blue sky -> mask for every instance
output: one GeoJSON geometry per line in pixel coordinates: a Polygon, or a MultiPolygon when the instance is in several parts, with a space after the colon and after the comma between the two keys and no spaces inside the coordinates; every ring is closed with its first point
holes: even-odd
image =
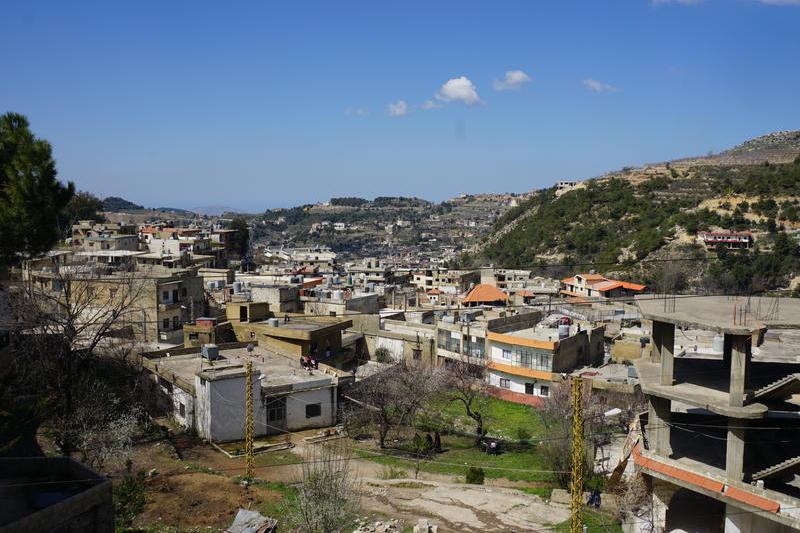
{"type": "Polygon", "coordinates": [[[581,179],[630,165],[722,150],[753,136],[780,129],[800,129],[800,0],[684,0],[385,2],[380,1],[134,2],[1,1],[4,23],[0,38],[0,110],[26,113],[35,132],[53,143],[61,177],[101,196],[118,195],[151,206],[191,207],[221,205],[253,210],[318,201],[334,196],[415,195],[438,201],[464,192],[525,191],[565,179],[581,179]]]}

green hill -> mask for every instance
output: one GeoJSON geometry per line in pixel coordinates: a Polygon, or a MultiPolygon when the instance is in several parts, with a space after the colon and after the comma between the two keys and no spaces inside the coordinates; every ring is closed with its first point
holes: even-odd
{"type": "Polygon", "coordinates": [[[715,269],[723,259],[733,265],[737,253],[708,254],[694,242],[697,231],[718,229],[753,232],[757,237],[757,249],[747,253],[746,263],[755,268],[737,274],[737,279],[724,282],[725,289],[745,290],[756,285],[767,288],[782,286],[800,270],[796,243],[783,232],[800,229],[800,132],[784,132],[753,140],[720,155],[699,160],[684,160],[617,172],[581,183],[559,196],[555,188],[541,190],[499,219],[477,253],[464,259],[471,264],[490,262],[508,267],[531,268],[539,265],[596,263],[599,270],[623,272],[651,282],[657,276],[653,268],[643,268],[644,263],[689,255],[703,265],[685,274],[699,284],[708,285],[709,279],[702,277],[715,269]],[[784,255],[776,264],[762,264],[774,248],[784,255]],[[729,164],[730,154],[748,153],[747,163],[729,164]],[[774,154],[780,154],[778,160],[791,162],[771,163],[774,154]]]}

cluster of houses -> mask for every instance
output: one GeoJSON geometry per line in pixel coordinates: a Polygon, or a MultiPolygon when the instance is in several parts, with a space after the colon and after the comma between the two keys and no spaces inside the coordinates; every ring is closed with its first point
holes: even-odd
{"type": "Polygon", "coordinates": [[[645,395],[649,410],[636,418],[628,436],[626,459],[651,480],[654,512],[664,524],[698,524],[692,509],[707,509],[704,521],[725,523],[730,531],[789,531],[799,526],[800,458],[795,446],[800,439],[800,301],[791,299],[672,296],[649,294],[646,285],[583,271],[560,280],[537,276],[531,271],[489,267],[459,270],[439,266],[409,267],[374,257],[339,265],[336,253],[325,247],[269,249],[267,263],[254,272],[241,273],[227,267],[229,232],[213,228],[137,227],[82,222],[75,226],[69,248],[26,263],[21,276],[45,290],[58,290],[64,274],[85,275],[88,283],[102,283],[110,295],[116,279],[140,279],[145,286],[134,310],[120,320],[142,349],[143,365],[176,421],[210,442],[242,440],[245,391],[252,385],[256,437],[336,425],[340,400],[348,385],[366,376],[361,367],[399,363],[435,366],[472,365],[483,369],[490,395],[514,402],[540,407],[557,383],[579,375],[598,388],[645,395]]]}

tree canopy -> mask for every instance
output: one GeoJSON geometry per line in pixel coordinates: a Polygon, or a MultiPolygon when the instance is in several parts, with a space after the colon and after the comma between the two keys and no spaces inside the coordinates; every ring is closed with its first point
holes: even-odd
{"type": "Polygon", "coordinates": [[[60,231],[62,236],[68,236],[72,225],[76,223],[80,220],[94,220],[100,222],[105,220],[105,216],[102,213],[104,204],[99,198],[88,192],[84,191],[80,191],[72,197],[60,215],[59,220],[60,231]]]}
{"type": "Polygon", "coordinates": [[[59,216],[74,194],[74,184],[70,182],[65,185],[58,181],[56,167],[50,144],[44,140],[36,138],[29,128],[29,122],[25,116],[15,113],[6,113],[0,117],[0,265],[10,265],[22,259],[48,251],[59,239],[59,216]]]}

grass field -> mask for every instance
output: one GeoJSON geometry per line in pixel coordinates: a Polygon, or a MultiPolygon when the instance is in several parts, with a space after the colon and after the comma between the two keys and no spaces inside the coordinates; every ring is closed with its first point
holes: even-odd
{"type": "MultiPolygon", "coordinates": [[[[533,437],[545,435],[545,431],[541,416],[537,410],[533,407],[502,400],[487,396],[480,399],[480,411],[485,420],[485,426],[488,431],[489,435],[514,440],[518,439],[519,430],[522,429],[533,437]]],[[[474,432],[476,423],[466,415],[463,405],[459,402],[447,402],[441,400],[432,405],[430,409],[440,413],[447,422],[457,429],[474,432]]]]}
{"type": "MultiPolygon", "coordinates": [[[[535,448],[530,447],[508,450],[499,455],[489,455],[474,446],[473,438],[449,435],[442,436],[442,443],[446,451],[433,456],[431,460],[423,460],[420,465],[420,471],[441,474],[448,474],[462,478],[469,466],[479,466],[484,468],[486,478],[504,478],[514,481],[524,481],[541,483],[549,486],[551,479],[549,473],[536,472],[536,470],[545,470],[535,448]]],[[[412,477],[416,466],[414,458],[401,449],[380,450],[374,449],[356,448],[355,452],[358,457],[370,460],[387,466],[406,471],[412,477]]]]}
{"type": "MultiPolygon", "coordinates": [[[[587,528],[589,533],[623,533],[621,525],[609,514],[588,509],[584,509],[583,514],[583,521],[587,528]]],[[[570,520],[554,525],[553,531],[560,533],[568,533],[570,530],[570,520]]]]}

